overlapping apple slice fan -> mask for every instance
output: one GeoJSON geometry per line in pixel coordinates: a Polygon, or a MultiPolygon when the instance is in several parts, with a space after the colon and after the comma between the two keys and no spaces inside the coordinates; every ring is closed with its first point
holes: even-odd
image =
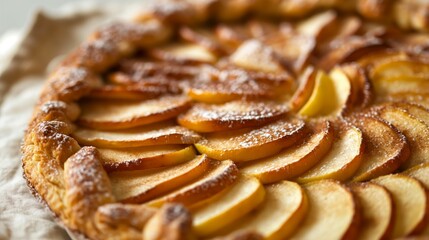
{"type": "Polygon", "coordinates": [[[178,32],[178,42],[146,50],[122,61],[104,74],[104,84],[96,88],[80,102],[81,113],[76,122],[77,127],[71,135],[82,145],[95,146],[110,180],[115,198],[121,203],[140,204],[155,208],[174,202],[185,205],[193,217],[192,228],[198,237],[224,236],[244,228],[253,231],[268,239],[317,239],[323,236],[327,239],[372,239],[428,234],[429,144],[429,111],[423,106],[429,106],[429,66],[424,52],[429,38],[426,34],[413,33],[399,34],[392,28],[363,22],[355,16],[340,16],[331,10],[296,23],[272,23],[254,19],[244,24],[219,24],[205,29],[182,27],[178,32]]]}

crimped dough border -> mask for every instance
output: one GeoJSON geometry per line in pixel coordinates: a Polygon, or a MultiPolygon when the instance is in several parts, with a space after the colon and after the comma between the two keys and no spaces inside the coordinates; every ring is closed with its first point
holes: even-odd
{"type": "Polygon", "coordinates": [[[73,129],[73,122],[79,113],[76,101],[90,92],[92,88],[101,84],[97,74],[101,72],[138,48],[145,48],[160,44],[168,40],[176,25],[199,25],[210,19],[225,21],[235,20],[251,13],[282,17],[300,17],[324,8],[334,8],[344,11],[355,11],[367,18],[375,20],[393,22],[405,29],[429,31],[428,8],[419,8],[417,1],[398,0],[394,1],[376,1],[364,0],[346,1],[338,0],[298,1],[287,5],[275,0],[199,0],[173,1],[158,2],[139,15],[133,23],[117,23],[103,27],[89,37],[85,42],[69,55],[63,63],[49,77],[45,85],[25,135],[22,147],[22,161],[23,175],[32,194],[50,209],[58,223],[79,239],[99,239],[116,238],[143,239],[141,226],[135,226],[114,214],[120,211],[130,217],[146,212],[152,218],[140,220],[151,226],[156,233],[152,236],[145,236],[145,239],[182,239],[190,237],[190,217],[186,210],[174,211],[177,215],[171,216],[172,209],[181,208],[177,206],[167,206],[157,212],[141,207],[114,203],[106,174],[97,160],[97,149],[89,147],[81,148],[75,140],[69,136],[73,129]],[[71,174],[79,171],[85,166],[99,172],[94,177],[100,180],[91,184],[106,184],[105,188],[101,189],[88,200],[85,195],[80,197],[71,196],[72,191],[89,191],[78,184],[91,183],[91,179],[76,181],[67,177],[71,174]],[[104,204],[109,206],[101,210],[104,204]],[[379,9],[385,10],[380,14],[379,9]]]}

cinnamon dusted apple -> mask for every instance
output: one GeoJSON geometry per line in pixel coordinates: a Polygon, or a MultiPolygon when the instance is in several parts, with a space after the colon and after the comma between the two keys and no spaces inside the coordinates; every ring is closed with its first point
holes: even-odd
{"type": "Polygon", "coordinates": [[[217,161],[213,160],[209,169],[198,179],[190,184],[168,194],[152,201],[147,204],[153,206],[160,206],[164,204],[169,202],[173,202],[180,203],[184,205],[189,206],[198,202],[204,200],[221,191],[228,186],[237,180],[239,173],[237,168],[235,164],[231,161],[217,161]]]}
{"type": "Polygon", "coordinates": [[[401,164],[407,161],[411,153],[407,138],[393,126],[386,123],[375,118],[371,117],[359,116],[352,122],[362,131],[365,148],[362,158],[364,159],[354,175],[353,181],[364,181],[383,175],[392,173],[401,166],[401,164]]]}
{"type": "Polygon", "coordinates": [[[360,212],[357,206],[358,206],[350,190],[336,181],[328,180],[321,180],[305,185],[304,188],[308,196],[309,205],[310,207],[303,221],[296,232],[289,238],[294,239],[314,239],[322,236],[327,239],[351,239],[356,238],[359,227],[360,212]],[[335,225],[335,229],[331,227],[335,225]]]}
{"type": "Polygon", "coordinates": [[[162,121],[175,117],[189,108],[189,99],[183,96],[167,96],[157,99],[134,102],[91,102],[83,104],[82,113],[78,121],[80,125],[91,128],[109,130],[130,128],[134,127],[162,121]]]}
{"type": "Polygon", "coordinates": [[[238,68],[232,68],[230,69],[206,69],[202,70],[202,75],[198,81],[191,83],[187,90],[188,96],[197,101],[208,103],[222,103],[243,98],[250,99],[258,99],[263,98],[274,99],[291,90],[292,82],[291,76],[286,72],[279,74],[275,74],[262,72],[248,71],[238,68]]]}
{"type": "Polygon", "coordinates": [[[99,151],[102,158],[104,168],[108,171],[140,170],[145,169],[169,166],[179,164],[190,160],[194,158],[196,154],[195,149],[191,146],[186,147],[181,145],[161,145],[157,146],[153,146],[118,149],[104,149],[100,148],[99,151]]]}
{"type": "Polygon", "coordinates": [[[227,103],[218,105],[198,104],[194,105],[190,110],[178,118],[178,122],[183,126],[198,132],[209,132],[230,130],[242,128],[256,127],[279,119],[285,116],[287,109],[283,106],[274,102],[266,101],[267,102],[253,101],[233,101],[227,103]]]}
{"type": "Polygon", "coordinates": [[[73,135],[80,144],[87,145],[93,145],[98,147],[111,148],[122,148],[161,145],[182,144],[192,144],[200,140],[202,138],[197,133],[182,127],[173,125],[172,123],[166,122],[152,124],[141,127],[124,130],[110,131],[102,131],[84,128],[79,128],[74,131],[73,135]]]}
{"type": "Polygon", "coordinates": [[[415,233],[419,233],[427,223],[428,207],[428,196],[426,191],[421,183],[415,179],[404,175],[399,174],[397,175],[387,175],[374,179],[373,182],[385,187],[392,195],[395,206],[395,221],[394,223],[392,237],[404,237],[415,233]]]}
{"type": "Polygon", "coordinates": [[[94,99],[113,100],[144,100],[154,98],[163,94],[171,92],[167,87],[159,86],[147,86],[136,84],[132,84],[134,85],[126,86],[107,85],[92,90],[88,98],[94,99]]]}
{"type": "Polygon", "coordinates": [[[150,55],[156,59],[170,61],[182,62],[197,63],[212,63],[216,61],[217,57],[211,52],[205,48],[199,45],[193,44],[188,44],[173,44],[161,47],[162,48],[156,48],[149,51],[149,55],[150,55]]]}
{"type": "Polygon", "coordinates": [[[362,132],[356,127],[337,122],[336,124],[342,127],[335,129],[334,141],[330,150],[316,165],[306,172],[300,175],[296,180],[299,182],[308,182],[323,179],[329,179],[346,180],[354,174],[361,164],[364,147],[362,132]]]}
{"type": "Polygon", "coordinates": [[[264,183],[276,182],[285,179],[292,179],[302,174],[318,163],[322,157],[330,151],[334,137],[334,131],[331,122],[321,122],[310,136],[306,137],[302,143],[293,146],[285,149],[273,156],[249,162],[241,166],[241,171],[246,174],[252,175],[256,177],[264,183]]]}
{"type": "Polygon", "coordinates": [[[192,160],[175,166],[156,169],[130,171],[111,173],[109,177],[111,181],[113,192],[116,198],[124,202],[138,203],[145,202],[154,198],[161,194],[164,194],[170,191],[186,184],[204,174],[210,168],[213,162],[204,155],[201,155],[192,160]]]}
{"type": "Polygon", "coordinates": [[[305,136],[305,124],[302,120],[296,119],[286,120],[280,120],[262,127],[255,129],[245,129],[232,131],[207,134],[203,140],[195,144],[197,150],[215,159],[223,160],[230,159],[234,161],[247,161],[265,157],[272,155],[278,152],[283,148],[295,144],[305,136]]]}
{"type": "Polygon", "coordinates": [[[399,108],[395,107],[391,107],[387,106],[380,110],[380,116],[394,126],[405,135],[409,143],[411,152],[410,157],[403,163],[402,168],[409,168],[418,165],[418,164],[427,162],[427,151],[429,150],[428,146],[429,142],[425,138],[429,132],[429,127],[421,121],[416,118],[408,113],[399,108]]]}
{"type": "Polygon", "coordinates": [[[384,187],[371,183],[355,183],[350,186],[353,194],[354,194],[358,201],[362,211],[361,231],[359,235],[358,239],[386,239],[391,237],[395,219],[395,208],[391,194],[384,187]]]}

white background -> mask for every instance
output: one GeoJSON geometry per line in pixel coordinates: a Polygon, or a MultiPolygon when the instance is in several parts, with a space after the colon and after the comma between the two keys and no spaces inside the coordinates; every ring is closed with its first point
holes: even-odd
{"type": "MultiPolygon", "coordinates": [[[[53,12],[61,6],[78,1],[76,0],[0,0],[0,36],[10,30],[18,30],[23,28],[26,24],[30,22],[33,14],[37,9],[43,9],[48,11],[53,12]]],[[[146,0],[108,0],[111,2],[118,2],[122,3],[133,2],[143,2],[146,0]]],[[[104,3],[108,1],[105,0],[90,0],[92,1],[104,3]]]]}

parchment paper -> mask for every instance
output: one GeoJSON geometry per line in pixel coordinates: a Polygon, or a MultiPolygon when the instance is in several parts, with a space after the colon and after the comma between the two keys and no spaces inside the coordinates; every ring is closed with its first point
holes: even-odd
{"type": "Polygon", "coordinates": [[[61,57],[75,47],[101,24],[116,18],[129,18],[136,9],[136,5],[129,5],[125,6],[112,4],[101,6],[86,2],[75,4],[59,10],[54,16],[41,12],[35,14],[33,22],[22,35],[22,40],[18,42],[19,34],[11,34],[7,37],[2,38],[0,42],[0,54],[3,53],[3,57],[0,56],[0,104],[0,239],[68,239],[67,233],[55,223],[50,212],[41,205],[30,193],[22,176],[20,157],[20,146],[26,126],[33,110],[33,106],[37,100],[44,80],[49,69],[58,62],[61,57]],[[4,53],[12,52],[11,57],[4,57],[4,53]],[[17,50],[13,51],[15,44],[17,50]]]}

